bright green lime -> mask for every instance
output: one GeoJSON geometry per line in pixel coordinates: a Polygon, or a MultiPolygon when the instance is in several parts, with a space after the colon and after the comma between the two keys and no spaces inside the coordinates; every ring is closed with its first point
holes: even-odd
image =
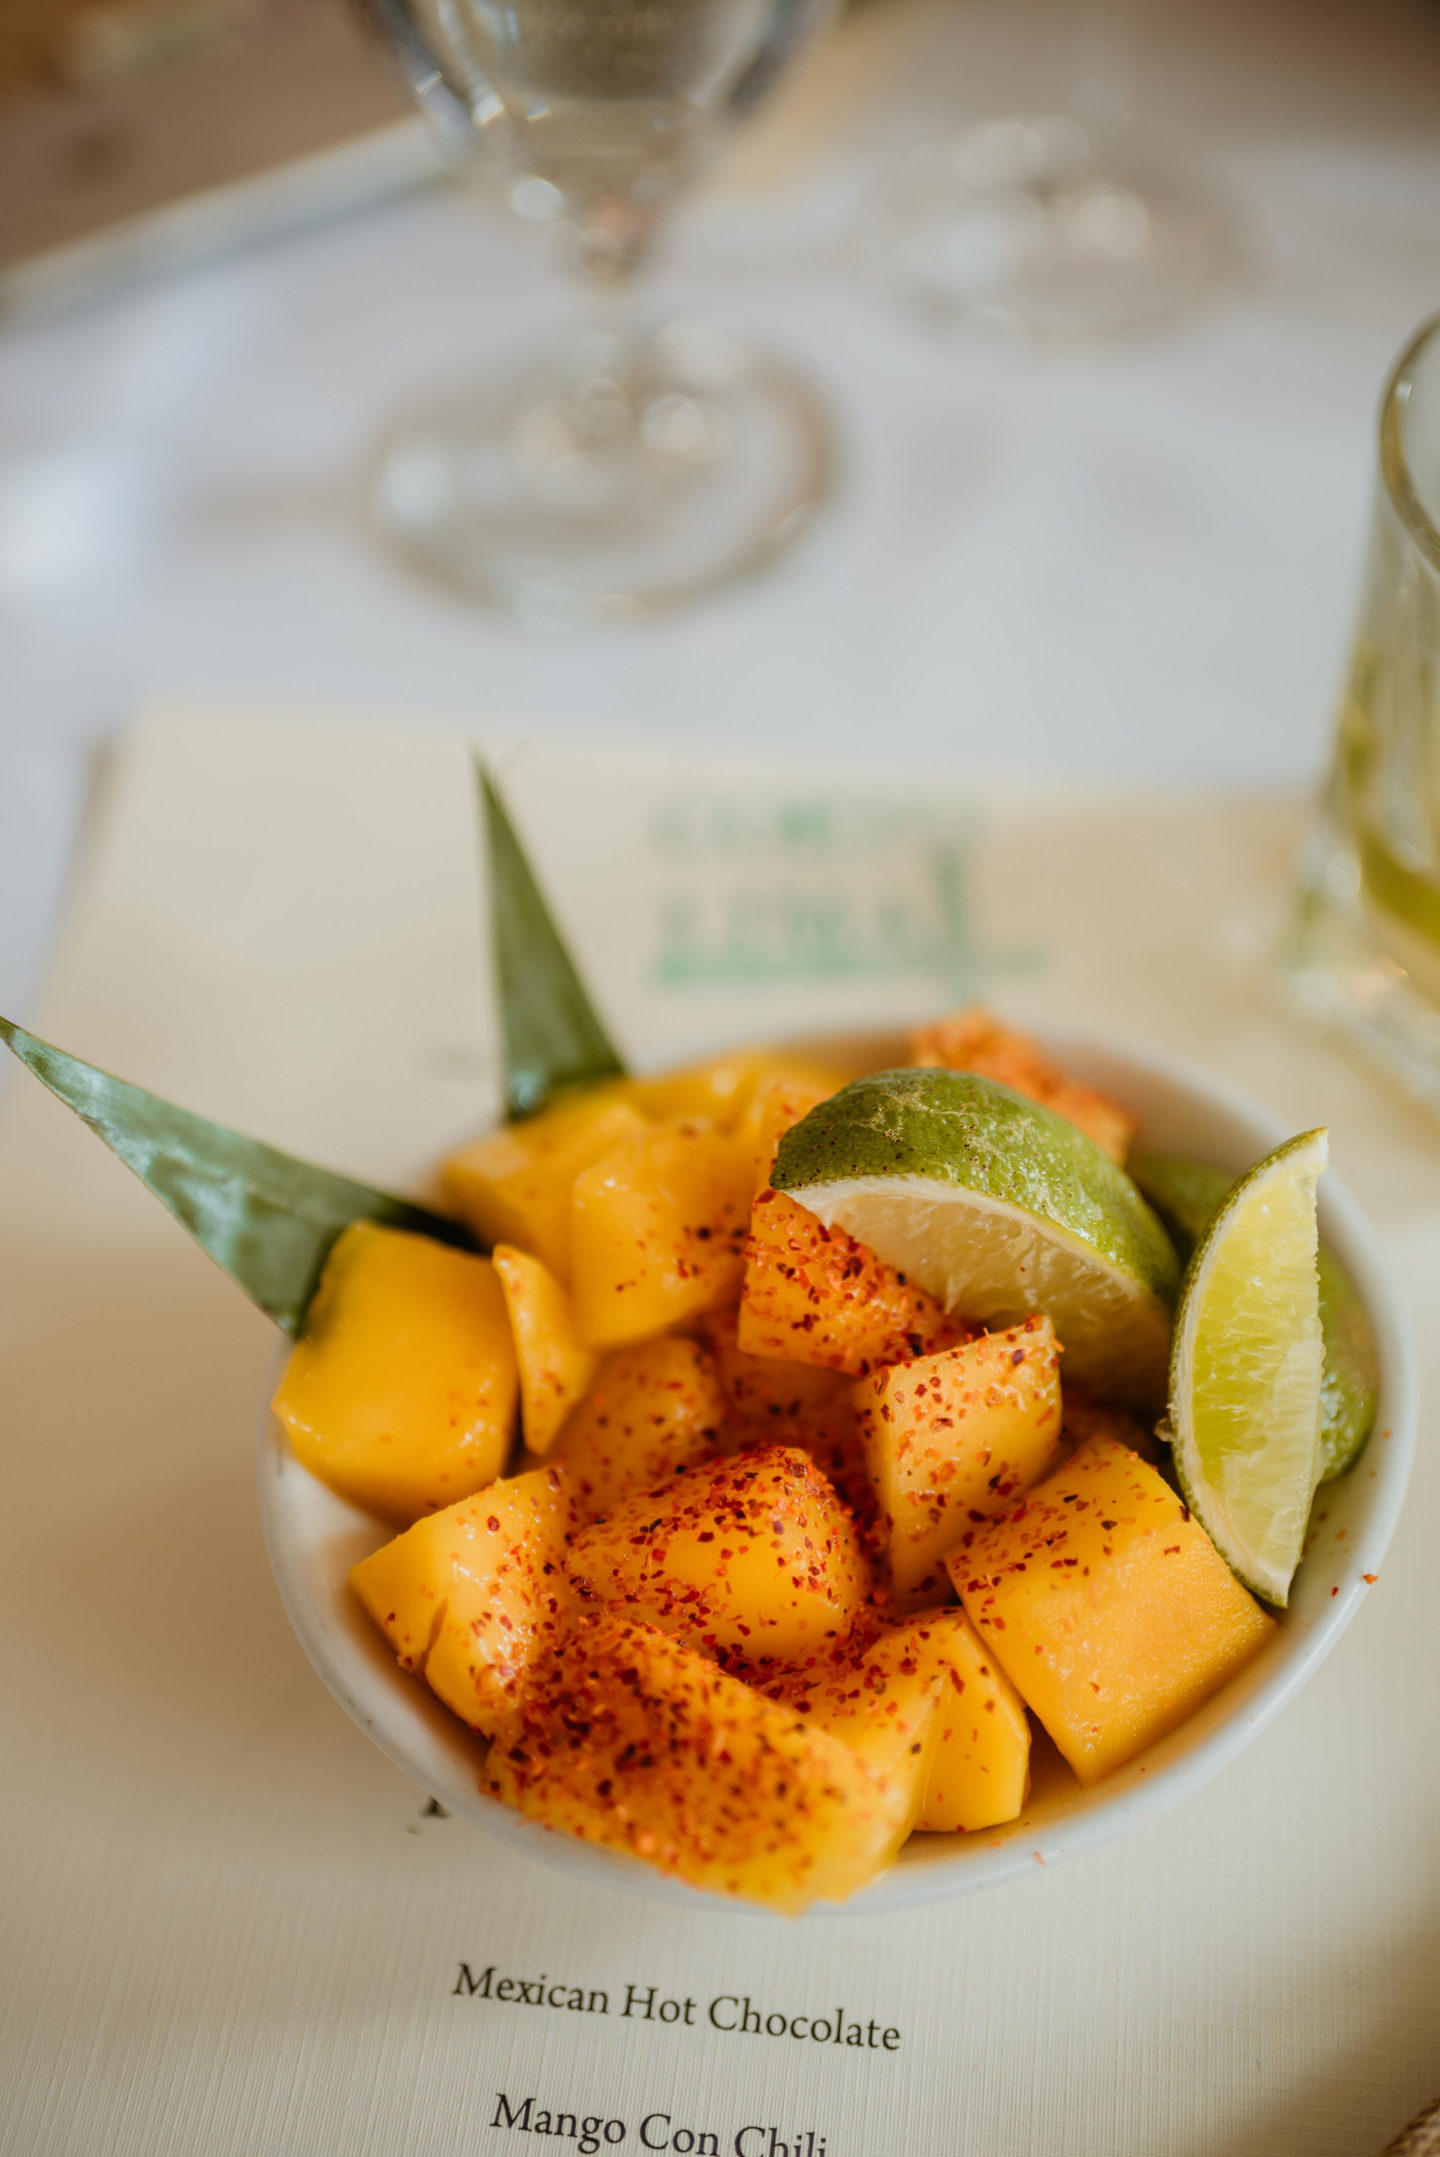
{"type": "MultiPolygon", "coordinates": [[[[1321,1444],[1326,1482],[1346,1472],[1360,1456],[1372,1430],[1378,1402],[1379,1373],[1378,1344],[1361,1297],[1339,1259],[1322,1243],[1318,1252],[1319,1306],[1325,1353],[1321,1411],[1321,1444]]],[[[1177,1155],[1136,1155],[1128,1163],[1131,1175],[1169,1228],[1182,1259],[1187,1259],[1235,1181],[1229,1172],[1177,1155]]]]}
{"type": "Polygon", "coordinates": [[[1291,1140],[1248,1172],[1228,1193],[1193,1254],[1183,1285],[1171,1356],[1169,1420],[1176,1470],[1186,1500],[1238,1578],[1276,1607],[1285,1607],[1323,1465],[1320,1443],[1320,1409],[1323,1357],[1317,1278],[1316,1186],[1328,1156],[1327,1133],[1316,1130],[1291,1140]]]}
{"type": "Polygon", "coordinates": [[[828,1224],[841,1226],[955,1311],[990,1324],[1011,1324],[1032,1313],[1048,1313],[1065,1348],[1065,1371],[1098,1391],[1151,1407],[1161,1402],[1179,1266],[1166,1232],[1125,1172],[1073,1124],[1011,1089],[973,1074],[939,1069],[901,1069],[857,1079],[810,1112],[781,1141],[771,1181],[828,1224]]]}

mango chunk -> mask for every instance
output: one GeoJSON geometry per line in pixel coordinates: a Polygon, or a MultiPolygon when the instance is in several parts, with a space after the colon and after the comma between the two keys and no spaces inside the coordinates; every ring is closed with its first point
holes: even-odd
{"type": "Polygon", "coordinates": [[[970,1832],[1008,1822],[1020,1815],[1029,1793],[1031,1733],[1023,1702],[994,1655],[987,1650],[962,1610],[930,1612],[904,1629],[910,1655],[919,1668],[936,1670],[942,1678],[933,1720],[926,1780],[915,1825],[921,1831],[970,1832]]]}
{"type": "Polygon", "coordinates": [[[573,1594],[563,1568],[564,1547],[572,1525],[570,1495],[560,1471],[546,1467],[498,1484],[418,1523],[351,1569],[350,1585],[395,1649],[402,1668],[422,1672],[440,1699],[473,1728],[488,1736],[514,1701],[536,1660],[556,1644],[570,1617],[573,1594]]]}
{"type": "Polygon", "coordinates": [[[569,1281],[571,1200],[575,1176],[622,1140],[646,1128],[643,1116],[608,1086],[550,1108],[525,1121],[497,1129],[455,1152],[443,1165],[442,1180],[449,1202],[484,1244],[510,1244],[539,1258],[563,1284],[569,1281]]]}
{"type": "Polygon", "coordinates": [[[849,1747],[738,1681],[673,1637],[613,1616],[577,1631],[563,1655],[550,1659],[496,1737],[487,1762],[486,1787],[499,1798],[556,1830],[638,1857],[691,1885],[794,1916],[819,1899],[842,1900],[873,1879],[893,1857],[908,1827],[908,1791],[873,1779],[849,1747]]]}
{"type": "Polygon", "coordinates": [[[1073,1122],[1110,1156],[1123,1164],[1139,1124],[1130,1111],[1107,1094],[1070,1079],[1031,1038],[998,1022],[988,1010],[978,1004],[917,1029],[912,1037],[911,1058],[913,1064],[976,1072],[1035,1100],[1073,1122]]]}
{"type": "Polygon", "coordinates": [[[875,1372],[855,1384],[852,1394],[896,1596],[904,1598],[933,1586],[930,1602],[949,1599],[940,1558],[974,1522],[1007,1510],[1016,1496],[1043,1477],[1055,1460],[1061,1425],[1059,1351],[1049,1319],[1033,1316],[1015,1327],[875,1372]]]}
{"type": "Polygon", "coordinates": [[[1153,1468],[1110,1438],[1097,1435],[1006,1517],[981,1527],[946,1559],[956,1587],[977,1632],[1083,1783],[1095,1783],[1175,1728],[1263,1648],[1275,1625],[1234,1577],[1199,1524],[1153,1468]]]}
{"type": "Polygon", "coordinates": [[[773,1447],[680,1473],[665,1484],[623,1499],[608,1516],[575,1535],[567,1562],[571,1576],[596,1600],[625,1605],[628,1614],[684,1638],[710,1654],[753,1662],[793,1660],[842,1636],[863,1606],[869,1586],[868,1569],[853,1518],[808,1456],[796,1449],[773,1447]]]}
{"type": "Polygon", "coordinates": [[[840,1228],[828,1228],[787,1194],[766,1187],[756,1197],[751,1215],[737,1333],[738,1346],[750,1355],[784,1359],[861,1376],[878,1367],[954,1345],[971,1331],[932,1298],[840,1228]]]}
{"type": "Polygon", "coordinates": [[[743,1117],[758,1088],[776,1082],[813,1091],[817,1101],[840,1089],[845,1076],[818,1064],[765,1049],[742,1049],[678,1070],[624,1082],[622,1095],[655,1122],[698,1117],[714,1121],[720,1129],[733,1129],[743,1117]]]}
{"type": "Polygon", "coordinates": [[[725,1404],[712,1358],[698,1342],[681,1336],[666,1336],[609,1354],[588,1393],[568,1422],[552,1457],[564,1463],[573,1482],[578,1510],[586,1518],[609,1512],[625,1492],[659,1483],[675,1471],[714,1453],[721,1442],[726,1420],[725,1404]]]}
{"type": "Polygon", "coordinates": [[[575,1178],[571,1217],[574,1310],[581,1333],[593,1346],[612,1347],[645,1338],[734,1301],[740,1286],[749,1195],[748,1168],[732,1139],[709,1123],[676,1121],[624,1139],[575,1178]]]}
{"type": "Polygon", "coordinates": [[[751,1162],[753,1191],[757,1192],[768,1185],[780,1137],[814,1108],[835,1093],[844,1082],[840,1076],[793,1070],[769,1074],[758,1083],[736,1127],[736,1137],[751,1162]]]}
{"type": "Polygon", "coordinates": [[[932,1756],[939,1726],[935,1714],[948,1676],[938,1657],[916,1655],[910,1626],[890,1626],[856,1660],[838,1660],[805,1690],[806,1711],[812,1724],[847,1743],[872,1775],[904,1788],[908,1795],[907,1811],[912,1827],[918,1820],[930,1774],[932,1756]]]}
{"type": "Polygon", "coordinates": [[[500,1243],[493,1252],[493,1262],[503,1290],[517,1357],[524,1442],[533,1454],[545,1456],[573,1408],[583,1398],[597,1370],[599,1357],[581,1340],[575,1328],[568,1297],[557,1278],[542,1261],[514,1247],[500,1243]]]}
{"type": "Polygon", "coordinates": [[[843,1373],[807,1363],[751,1354],[738,1345],[739,1312],[733,1308],[706,1316],[698,1329],[714,1357],[720,1386],[733,1419],[758,1431],[791,1425],[812,1414],[825,1412],[847,1402],[848,1382],[843,1373]]]}
{"type": "Polygon", "coordinates": [[[844,1374],[816,1366],[751,1355],[737,1345],[738,1312],[729,1309],[703,1320],[700,1330],[715,1359],[728,1416],[730,1450],[743,1450],[775,1444],[803,1449],[859,1515],[868,1520],[873,1508],[860,1440],[844,1374]]]}
{"type": "Polygon", "coordinates": [[[403,1526],[491,1483],[504,1467],[516,1419],[517,1368],[503,1292],[491,1261],[394,1229],[356,1221],[336,1241],[272,1404],[297,1459],[340,1494],[403,1526]]]}

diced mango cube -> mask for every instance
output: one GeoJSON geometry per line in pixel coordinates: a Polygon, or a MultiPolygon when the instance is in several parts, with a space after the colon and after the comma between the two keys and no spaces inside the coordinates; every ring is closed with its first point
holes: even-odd
{"type": "Polygon", "coordinates": [[[939,1560],[974,1522],[1007,1510],[1017,1495],[1042,1478],[1055,1460],[1061,1424],[1059,1352],[1049,1319],[1034,1316],[1012,1328],[872,1373],[855,1384],[852,1395],[865,1448],[894,1589],[899,1598],[922,1593],[928,1579],[937,1587],[929,1601],[948,1600],[948,1584],[939,1560]]]}
{"type": "Polygon", "coordinates": [[[849,1382],[843,1373],[812,1364],[751,1354],[740,1347],[738,1339],[739,1313],[733,1308],[706,1316],[698,1330],[713,1354],[726,1403],[735,1421],[757,1430],[790,1425],[812,1413],[830,1410],[847,1401],[849,1382]]]}
{"type": "Polygon", "coordinates": [[[817,1101],[840,1089],[845,1076],[813,1062],[768,1049],[742,1049],[678,1070],[624,1082],[622,1095],[655,1122],[698,1117],[714,1121],[722,1129],[734,1128],[745,1113],[757,1089],[773,1081],[813,1091],[817,1101]]]}
{"type": "Polygon", "coordinates": [[[810,1364],[859,1376],[879,1367],[952,1345],[968,1336],[970,1329],[944,1311],[937,1301],[840,1228],[826,1226],[788,1194],[766,1188],[756,1196],[751,1217],[738,1325],[738,1346],[748,1354],[810,1364]]]}
{"type": "Polygon", "coordinates": [[[516,1418],[517,1368],[504,1298],[492,1263],[418,1235],[357,1221],[344,1230],[330,1252],[301,1334],[272,1403],[298,1460],[340,1494],[404,1526],[486,1486],[504,1470],[516,1418]]]}
{"type": "Polygon", "coordinates": [[[838,1075],[791,1071],[770,1074],[758,1083],[736,1127],[737,1139],[751,1161],[753,1188],[756,1193],[768,1185],[780,1137],[822,1101],[831,1097],[844,1082],[838,1075]]]}
{"type": "Polygon", "coordinates": [[[403,1669],[422,1671],[437,1696],[469,1725],[487,1735],[512,1704],[538,1658],[555,1645],[568,1621],[574,1596],[562,1564],[573,1515],[564,1476],[549,1466],[512,1479],[423,1520],[352,1568],[350,1585],[394,1647],[403,1669]]]}
{"type": "Polygon", "coordinates": [[[874,1779],[849,1747],[759,1694],[665,1633],[611,1616],[595,1627],[579,1627],[563,1655],[551,1658],[497,1736],[485,1769],[489,1790],[531,1818],[590,1842],[633,1855],[698,1888],[745,1899],[784,1914],[797,1914],[819,1899],[843,1900],[871,1880],[892,1858],[907,1829],[909,1792],[874,1779]]]}
{"type": "Polygon", "coordinates": [[[732,1139],[709,1124],[677,1122],[653,1128],[621,1141],[575,1179],[571,1219],[574,1310],[581,1334],[596,1347],[617,1346],[652,1335],[732,1302],[739,1291],[749,1200],[748,1167],[732,1139]]]}
{"type": "Polygon", "coordinates": [[[730,1449],[741,1451],[776,1444],[804,1449],[862,1519],[868,1520],[874,1509],[846,1375],[822,1367],[750,1355],[737,1345],[738,1312],[727,1310],[703,1320],[701,1331],[715,1358],[728,1412],[730,1449]]]}
{"type": "Polygon", "coordinates": [[[1110,1438],[1094,1437],[1008,1516],[982,1527],[946,1561],[975,1629],[1084,1784],[1099,1780],[1172,1730],[1246,1664],[1272,1636],[1274,1624],[1230,1572],[1201,1526],[1156,1471],[1110,1438]]]}
{"type": "Polygon", "coordinates": [[[530,1119],[494,1130],[457,1151],[443,1164],[443,1185],[450,1202],[484,1244],[511,1244],[539,1258],[563,1284],[569,1281],[571,1200],[575,1176],[626,1137],[645,1130],[645,1119],[609,1085],[553,1106],[530,1119]]]}
{"type": "Polygon", "coordinates": [[[853,1518],[806,1453],[774,1447],[677,1474],[666,1484],[621,1500],[607,1517],[575,1535],[567,1562],[572,1578],[599,1601],[626,1605],[627,1613],[685,1638],[707,1652],[749,1662],[793,1660],[842,1636],[864,1604],[869,1584],[867,1565],[853,1518]]]}
{"type": "Polygon", "coordinates": [[[565,1464],[574,1486],[578,1510],[587,1518],[610,1511],[626,1491],[658,1484],[677,1469],[702,1459],[720,1447],[726,1420],[725,1404],[711,1356],[698,1342],[684,1336],[664,1336],[607,1355],[592,1386],[566,1426],[552,1457],[565,1464]]]}
{"type": "Polygon", "coordinates": [[[1032,1098],[1074,1123],[1115,1160],[1124,1163],[1138,1126],[1134,1114],[1110,1096],[1073,1080],[1029,1037],[1000,1023],[983,1006],[972,1006],[916,1030],[911,1040],[912,1063],[974,1072],[1032,1098]]]}
{"type": "Polygon", "coordinates": [[[494,1249],[493,1262],[500,1280],[511,1325],[519,1373],[522,1430],[527,1448],[536,1455],[546,1455],[571,1411],[584,1396],[596,1372],[599,1358],[577,1334],[567,1294],[551,1270],[539,1259],[503,1243],[494,1249]]]}
{"type": "Polygon", "coordinates": [[[970,1832],[1008,1822],[1020,1814],[1029,1793],[1030,1727],[1020,1696],[961,1610],[944,1610],[911,1621],[905,1632],[912,1659],[922,1668],[938,1669],[942,1676],[932,1729],[932,1746],[916,1826],[923,1831],[970,1832]]]}
{"type": "Polygon", "coordinates": [[[809,1721],[851,1746],[871,1774],[905,1787],[909,1795],[908,1813],[912,1824],[917,1823],[926,1788],[938,1726],[934,1716],[947,1676],[937,1657],[916,1656],[909,1626],[889,1626],[859,1657],[837,1660],[804,1690],[809,1721]]]}

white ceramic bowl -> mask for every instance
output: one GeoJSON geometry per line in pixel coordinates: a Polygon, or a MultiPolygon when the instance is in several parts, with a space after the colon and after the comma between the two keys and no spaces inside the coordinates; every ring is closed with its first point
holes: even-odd
{"type": "MultiPolygon", "coordinates": [[[[1355,1614],[1390,1540],[1408,1482],[1416,1417],[1415,1360],[1398,1304],[1370,1231],[1353,1198],[1332,1171],[1321,1182],[1321,1232],[1349,1269],[1374,1323],[1380,1350],[1381,1392],[1374,1436],[1354,1474],[1325,1490],[1326,1514],[1299,1572],[1291,1606],[1267,1651],[1181,1728],[1130,1767],[1083,1791],[1046,1743],[1038,1743],[1034,1790],[1024,1815],[1008,1827],[970,1837],[915,1835],[887,1874],[844,1907],[846,1915],[890,1912],[995,1883],[1104,1841],[1200,1785],[1232,1760],[1302,1687],[1355,1614]]],[[[260,1440],[259,1500],[271,1565],[290,1621],[321,1678],[353,1719],[414,1782],[448,1809],[553,1870],[669,1903],[740,1909],[660,1876],[636,1860],[599,1850],[530,1823],[478,1790],[482,1745],[417,1682],[401,1674],[388,1648],[346,1587],[347,1570],[394,1532],[327,1490],[291,1457],[268,1411],[260,1440]]],[[[1051,1034],[1046,1043],[1074,1074],[1111,1092],[1139,1113],[1143,1148],[1188,1153],[1240,1171],[1290,1134],[1275,1115],[1241,1093],[1176,1060],[1051,1034]]],[[[880,1069],[905,1060],[899,1036],[849,1036],[822,1045],[851,1069],[880,1069]]]]}

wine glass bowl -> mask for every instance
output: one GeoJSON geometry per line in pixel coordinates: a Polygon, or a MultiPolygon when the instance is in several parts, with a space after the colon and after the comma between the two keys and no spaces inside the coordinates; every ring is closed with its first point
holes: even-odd
{"type": "Polygon", "coordinates": [[[381,527],[413,560],[454,588],[546,629],[662,609],[759,566],[794,537],[831,484],[828,427],[808,388],[779,363],[758,358],[741,340],[688,322],[641,330],[619,306],[663,219],[828,11],[828,0],[411,0],[366,0],[424,105],[450,129],[491,145],[512,210],[543,229],[592,295],[594,318],[567,340],[419,405],[394,424],[378,457],[371,499],[381,527]]]}
{"type": "Polygon", "coordinates": [[[792,10],[765,0],[612,0],[507,0],[415,0],[409,11],[428,48],[446,52],[472,124],[495,140],[509,170],[511,205],[530,221],[570,223],[581,234],[580,262],[601,277],[623,276],[635,264],[662,211],[724,144],[755,66],[773,55],[792,10]]]}

